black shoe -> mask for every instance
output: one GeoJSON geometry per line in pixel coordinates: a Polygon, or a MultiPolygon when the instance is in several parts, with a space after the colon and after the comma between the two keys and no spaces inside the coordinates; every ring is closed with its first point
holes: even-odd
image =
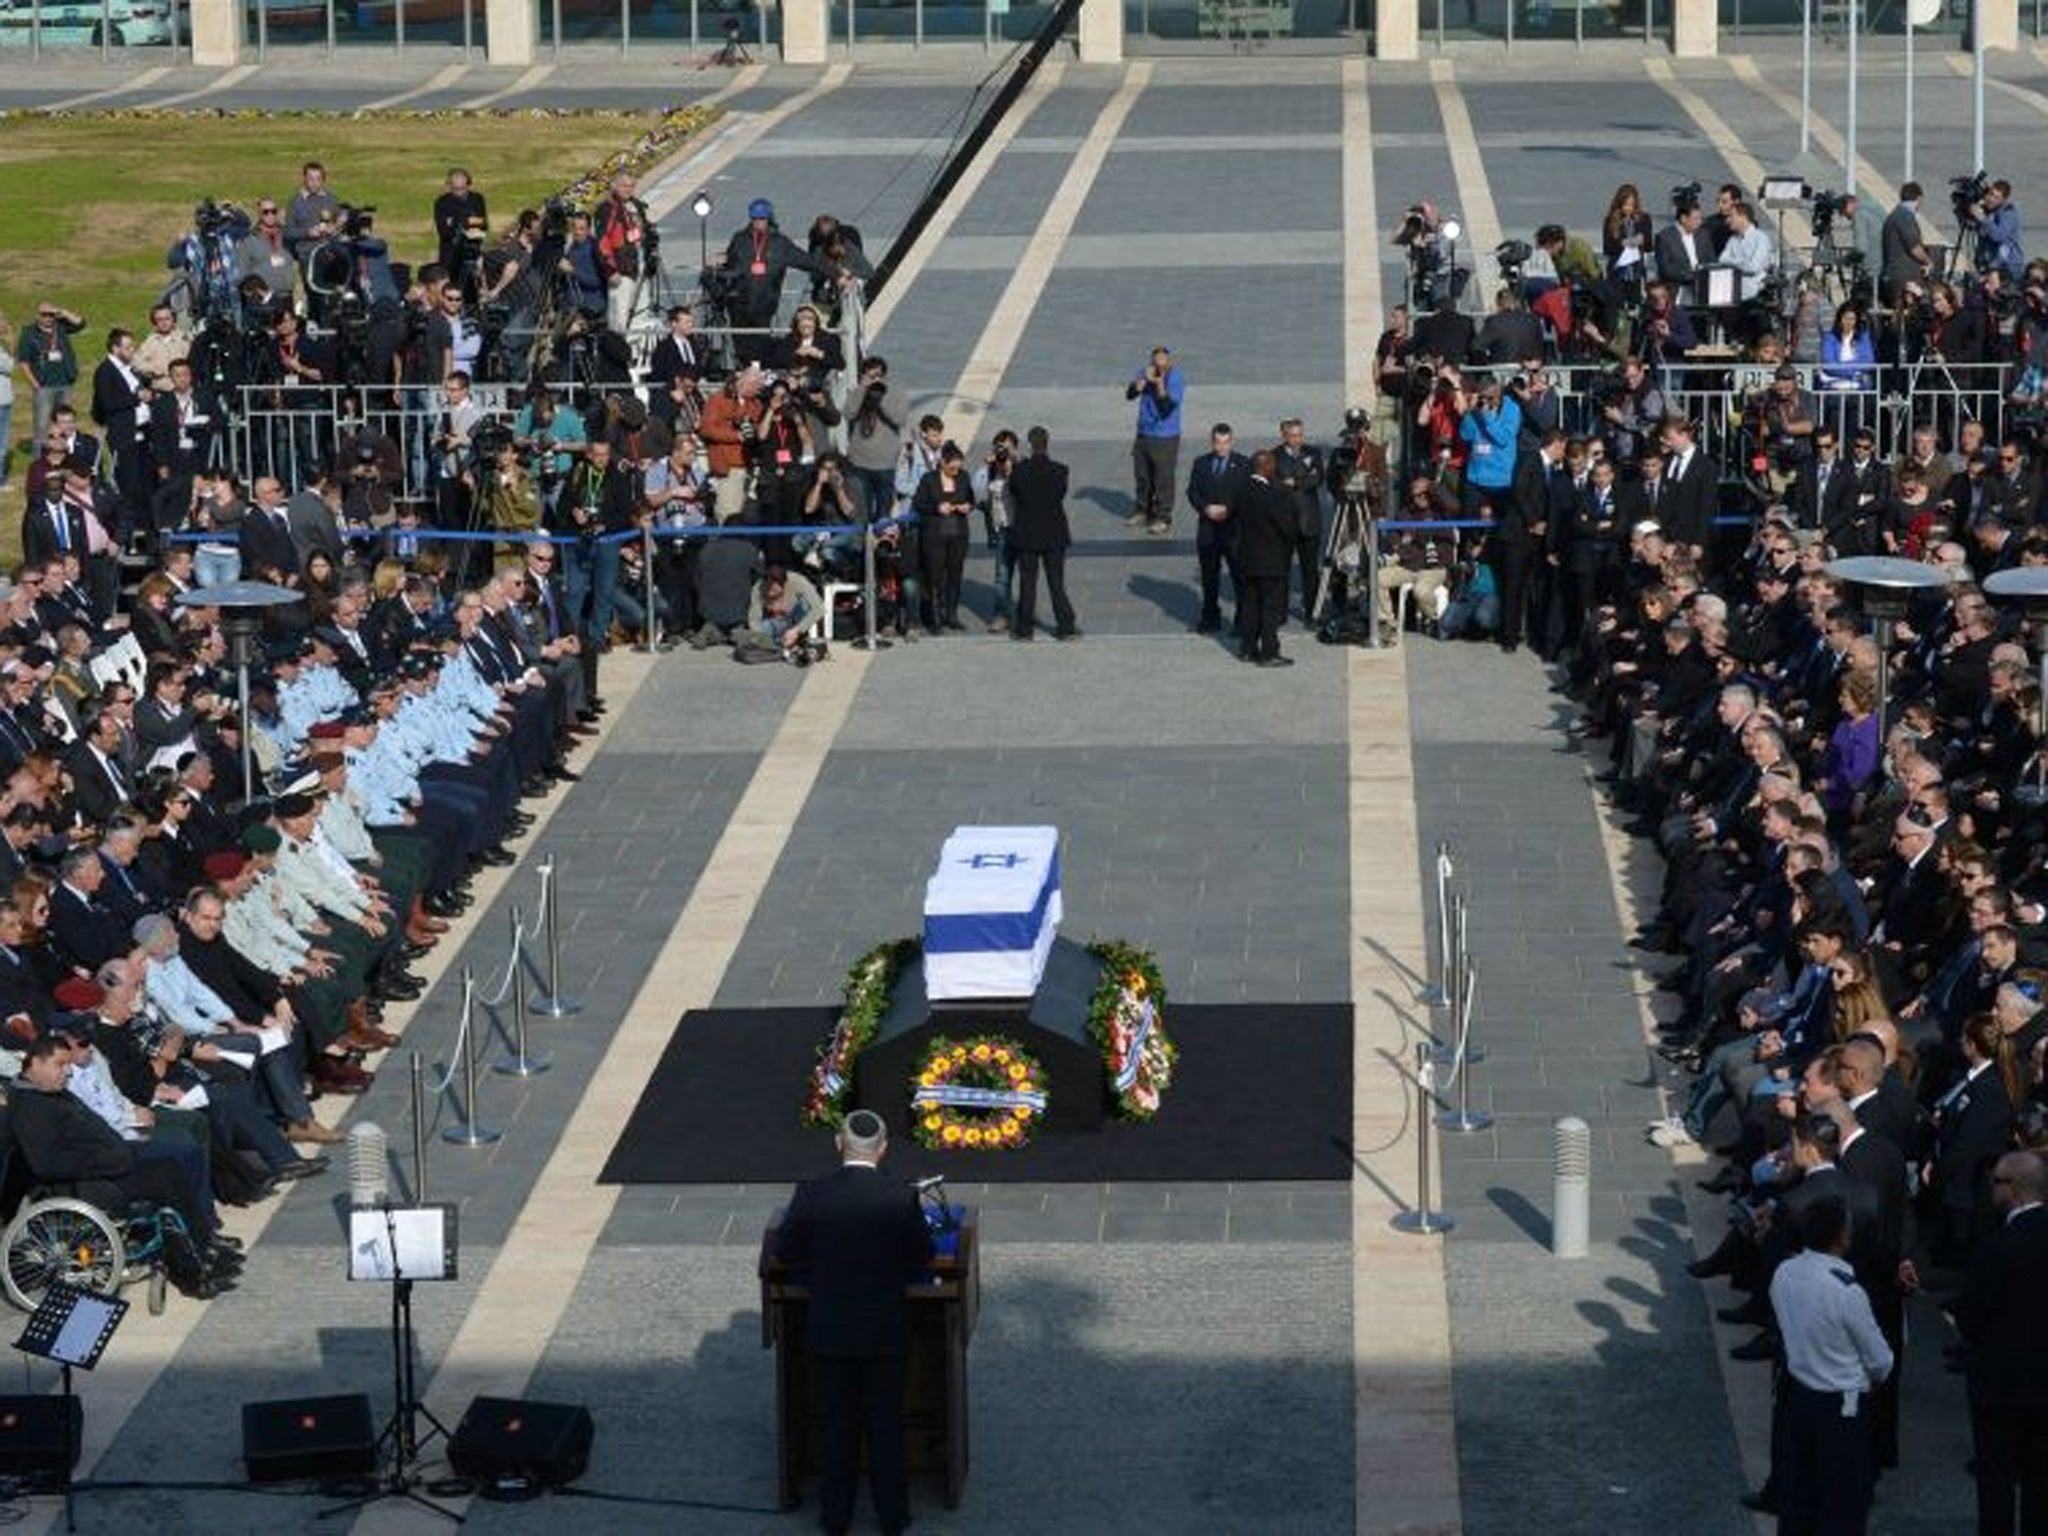
{"type": "Polygon", "coordinates": [[[421,909],[430,916],[442,920],[448,920],[460,914],[462,907],[446,896],[439,894],[430,894],[422,898],[421,909]]]}
{"type": "Polygon", "coordinates": [[[546,794],[550,786],[545,774],[538,774],[521,781],[518,793],[524,798],[536,798],[546,794]]]}
{"type": "Polygon", "coordinates": [[[1753,1492],[1745,1492],[1740,1498],[1739,1503],[1746,1509],[1756,1513],[1774,1515],[1778,1514],[1778,1505],[1775,1497],[1763,1490],[1753,1492]]]}
{"type": "Polygon", "coordinates": [[[1499,641],[1499,649],[1505,654],[1516,654],[1520,648],[1520,642],[1509,640],[1499,641]]]}
{"type": "Polygon", "coordinates": [[[545,770],[546,776],[559,783],[573,783],[581,781],[582,775],[564,765],[556,764],[545,770]]]}
{"type": "Polygon", "coordinates": [[[1203,634],[1215,633],[1221,630],[1221,623],[1220,616],[1202,616],[1193,627],[1193,632],[1203,634]]]}
{"type": "Polygon", "coordinates": [[[494,845],[482,851],[478,856],[478,862],[491,867],[506,867],[517,863],[517,855],[500,845],[494,845]]]}
{"type": "Polygon", "coordinates": [[[372,994],[387,1002],[400,1002],[413,1001],[423,994],[424,987],[418,983],[398,979],[380,978],[372,982],[372,994]]]}
{"type": "Polygon", "coordinates": [[[1696,1187],[1709,1194],[1729,1194],[1741,1190],[1743,1179],[1739,1169],[1731,1165],[1722,1170],[1711,1179],[1696,1181],[1696,1187]]]}
{"type": "Polygon", "coordinates": [[[222,1249],[237,1253],[243,1252],[245,1245],[242,1239],[225,1234],[217,1233],[208,1241],[211,1247],[218,1250],[222,1249]]]}
{"type": "Polygon", "coordinates": [[[1712,1253],[1685,1266],[1688,1274],[1695,1279],[1705,1280],[1732,1273],[1741,1240],[1730,1230],[1712,1253]]]}
{"type": "Polygon", "coordinates": [[[1031,632],[1021,632],[1013,631],[1010,637],[1013,641],[1029,643],[1035,640],[1035,634],[1031,632]]]}
{"type": "Polygon", "coordinates": [[[1074,641],[1082,637],[1082,632],[1077,626],[1063,631],[1056,631],[1054,638],[1058,641],[1074,641]]]}
{"type": "Polygon", "coordinates": [[[1769,1362],[1777,1357],[1779,1346],[1775,1332],[1765,1331],[1758,1334],[1748,1343],[1731,1348],[1728,1353],[1730,1359],[1747,1363],[1769,1362]]]}
{"type": "Polygon", "coordinates": [[[965,632],[966,626],[955,616],[948,616],[943,622],[943,629],[950,631],[965,632]]]}
{"type": "Polygon", "coordinates": [[[1671,1064],[1691,1067],[1697,1065],[1699,1059],[1697,1051],[1689,1045],[1681,1043],[1659,1044],[1655,1049],[1658,1056],[1671,1064]]]}
{"type": "Polygon", "coordinates": [[[325,1172],[330,1165],[329,1160],[324,1154],[298,1158],[272,1170],[273,1178],[283,1181],[297,1180],[325,1172]]]}

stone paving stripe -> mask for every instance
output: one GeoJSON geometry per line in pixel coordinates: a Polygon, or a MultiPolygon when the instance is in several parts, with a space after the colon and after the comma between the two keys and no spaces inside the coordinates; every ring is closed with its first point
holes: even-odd
{"type": "Polygon", "coordinates": [[[174,94],[146,104],[152,110],[181,105],[226,91],[257,72],[258,65],[246,64],[228,69],[204,85],[174,94]]]}
{"type": "MultiPolygon", "coordinates": [[[[872,341],[892,316],[903,295],[910,291],[1002,155],[1009,150],[1034,111],[1056,90],[1065,72],[1065,61],[1057,60],[1046,63],[962,176],[895,273],[888,287],[866,313],[866,341],[872,341]]],[[[1005,262],[1005,271],[1015,263],[1005,262]]]]}
{"type": "MultiPolygon", "coordinates": [[[[619,1193],[595,1182],[620,1125],[643,1090],[677,1021],[687,1011],[709,1005],[788,840],[870,664],[870,654],[849,648],[836,654],[834,665],[810,671],[612,1042],[449,1348],[422,1396],[454,1416],[478,1393],[521,1396],[567,1308],[619,1193]]],[[[365,1535],[405,1529],[390,1511],[369,1511],[353,1528],[365,1535]]]]}
{"type": "Polygon", "coordinates": [[[829,67],[815,84],[762,114],[753,115],[720,129],[706,145],[664,173],[654,187],[642,189],[651,220],[658,225],[691,195],[781,123],[803,111],[844,84],[851,73],[851,66],[843,63],[829,67]]]}
{"type": "Polygon", "coordinates": [[[419,97],[452,86],[466,74],[470,66],[462,62],[448,65],[426,80],[411,88],[366,103],[356,110],[356,115],[364,115],[394,108],[419,97]]]}
{"type": "Polygon", "coordinates": [[[1428,1019],[1411,1001],[1427,961],[1422,895],[1410,871],[1420,864],[1404,648],[1387,651],[1347,650],[1351,904],[1350,973],[1354,1013],[1352,1236],[1356,1529],[1362,1533],[1455,1532],[1461,1520],[1443,1239],[1400,1235],[1387,1225],[1414,1186],[1413,1090],[1405,1069],[1428,1019]]]}
{"type": "Polygon", "coordinates": [[[168,75],[171,71],[169,66],[156,66],[118,84],[45,104],[39,110],[50,112],[70,111],[113,96],[139,91],[168,75]]]}
{"type": "Polygon", "coordinates": [[[1151,78],[1152,64],[1142,61],[1128,68],[1121,86],[1098,117],[1036,229],[1023,260],[1018,265],[988,321],[941,414],[947,422],[950,439],[971,450],[974,429],[984,417],[1051,276],[1056,261],[1117,136],[1134,103],[1151,78]]]}
{"type": "MultiPolygon", "coordinates": [[[[1475,279],[1480,269],[1480,259],[1490,255],[1504,237],[1470,115],[1451,59],[1430,60],[1430,73],[1443,125],[1444,145],[1451,158],[1464,230],[1461,242],[1471,255],[1475,279]]],[[[1490,312],[1491,302],[1487,285],[1475,282],[1482,309],[1490,312]]],[[[1446,216],[1453,210],[1440,209],[1446,216]]]]}
{"type": "Polygon", "coordinates": [[[1372,363],[1362,338],[1378,336],[1382,325],[1381,270],[1372,133],[1366,62],[1362,57],[1347,58],[1342,65],[1342,189],[1345,244],[1343,328],[1346,334],[1360,339],[1345,348],[1345,402],[1363,405],[1369,398],[1372,363]]]}
{"type": "MultiPolygon", "coordinates": [[[[1742,83],[1771,102],[1795,121],[1800,118],[1800,106],[1796,96],[1765,78],[1753,59],[1744,54],[1728,57],[1729,68],[1742,83]]],[[[1858,154],[1855,166],[1857,189],[1875,198],[1879,205],[1888,208],[1898,202],[1895,185],[1880,174],[1864,155],[1858,154]]],[[[1807,114],[1813,144],[1839,163],[1843,160],[1847,147],[1845,139],[1829,120],[1810,104],[1807,114]]]]}
{"type": "MultiPolygon", "coordinates": [[[[1651,58],[1644,60],[1644,67],[1651,80],[1661,87],[1696,126],[1744,186],[1761,187],[1766,174],[1762,165],[1709,102],[1677,78],[1668,59],[1651,58]]],[[[1788,210],[1786,216],[1787,237],[1797,243],[1811,243],[1811,224],[1802,211],[1788,210]]]]}
{"type": "Polygon", "coordinates": [[[506,86],[457,103],[458,110],[471,111],[486,108],[504,99],[527,92],[548,79],[553,74],[556,65],[550,63],[531,66],[506,86]]]}

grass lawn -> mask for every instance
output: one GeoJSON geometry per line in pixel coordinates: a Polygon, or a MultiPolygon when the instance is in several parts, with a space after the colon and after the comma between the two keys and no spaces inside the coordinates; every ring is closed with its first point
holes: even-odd
{"type": "MultiPolygon", "coordinates": [[[[376,231],[390,243],[394,258],[415,262],[433,256],[431,207],[451,166],[466,168],[488,200],[494,232],[522,207],[531,206],[630,143],[659,120],[655,112],[538,117],[480,114],[437,116],[237,118],[198,114],[149,118],[17,118],[0,130],[0,311],[7,316],[9,347],[39,302],[50,299],[86,318],[87,330],[75,339],[86,393],[109,327],[119,324],[146,335],[148,309],[171,276],[163,264],[168,247],[190,227],[193,206],[207,196],[239,203],[252,214],[259,197],[290,198],[304,160],[321,160],[336,195],[349,204],[376,206],[376,231]]],[[[0,499],[0,561],[18,547],[19,478],[30,421],[23,374],[16,373],[14,484],[0,499]]]]}

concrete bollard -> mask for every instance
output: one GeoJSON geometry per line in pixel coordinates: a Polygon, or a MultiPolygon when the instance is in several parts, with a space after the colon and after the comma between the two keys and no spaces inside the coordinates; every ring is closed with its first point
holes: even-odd
{"type": "Polygon", "coordinates": [[[1578,1117],[1562,1117],[1554,1125],[1553,1253],[1559,1258],[1581,1258],[1588,1253],[1591,1156],[1590,1128],[1578,1117]]]}

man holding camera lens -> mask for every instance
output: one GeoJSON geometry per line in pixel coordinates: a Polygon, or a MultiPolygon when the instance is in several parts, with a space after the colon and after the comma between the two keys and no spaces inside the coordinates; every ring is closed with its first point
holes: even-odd
{"type": "Polygon", "coordinates": [[[1126,518],[1126,526],[1143,528],[1155,537],[1170,534],[1173,495],[1181,433],[1181,409],[1185,382],[1169,347],[1154,347],[1142,372],[1127,383],[1125,399],[1138,401],[1138,411],[1133,454],[1135,488],[1133,512],[1126,518]]]}

